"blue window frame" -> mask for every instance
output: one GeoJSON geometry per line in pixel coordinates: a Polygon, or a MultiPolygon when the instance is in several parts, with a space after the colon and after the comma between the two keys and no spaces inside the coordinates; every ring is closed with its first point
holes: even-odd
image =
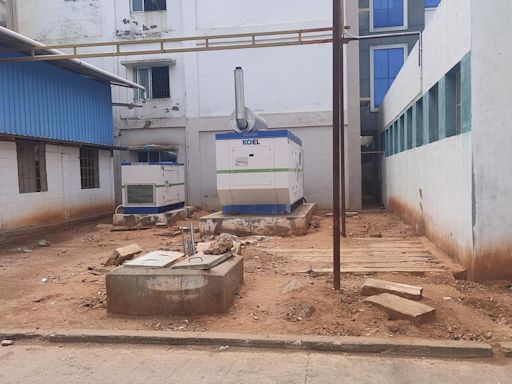
{"type": "Polygon", "coordinates": [[[401,69],[404,63],[406,54],[406,46],[390,46],[388,47],[372,47],[371,50],[372,76],[371,80],[372,92],[372,109],[378,109],[387,93],[401,69]]]}
{"type": "Polygon", "coordinates": [[[424,0],[425,8],[435,8],[440,4],[441,0],[424,0]]]}
{"type": "Polygon", "coordinates": [[[406,0],[372,0],[372,29],[393,29],[406,27],[406,0]]]}

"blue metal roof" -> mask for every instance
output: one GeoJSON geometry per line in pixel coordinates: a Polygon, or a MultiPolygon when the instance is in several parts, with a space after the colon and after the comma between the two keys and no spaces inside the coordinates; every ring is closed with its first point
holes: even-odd
{"type": "Polygon", "coordinates": [[[256,131],[239,133],[235,132],[216,134],[216,140],[225,140],[242,139],[265,138],[281,138],[286,137],[301,146],[303,145],[301,139],[288,130],[268,130],[266,131],[256,131]]]}
{"type": "Polygon", "coordinates": [[[112,96],[109,82],[93,80],[63,68],[43,62],[35,62],[21,63],[0,63],[0,130],[0,134],[4,134],[53,140],[102,145],[113,145],[112,96]]]}

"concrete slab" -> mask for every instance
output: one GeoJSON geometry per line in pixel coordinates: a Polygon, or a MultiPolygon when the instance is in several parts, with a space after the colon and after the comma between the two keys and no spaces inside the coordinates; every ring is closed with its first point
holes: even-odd
{"type": "Polygon", "coordinates": [[[393,295],[386,293],[385,293],[369,297],[363,300],[363,302],[373,305],[383,310],[390,315],[391,320],[400,319],[405,319],[417,324],[425,323],[433,320],[435,316],[435,308],[393,295]]]}
{"type": "Polygon", "coordinates": [[[187,258],[171,267],[174,269],[184,269],[205,270],[209,270],[213,268],[223,262],[229,258],[233,255],[231,252],[221,255],[208,255],[200,252],[195,255],[187,258]]]}
{"type": "Polygon", "coordinates": [[[135,255],[142,252],[142,248],[136,244],[132,244],[126,246],[115,249],[112,254],[106,262],[104,266],[117,266],[122,264],[126,261],[131,259],[135,255]]]}
{"type": "Polygon", "coordinates": [[[185,255],[181,252],[169,251],[154,251],[125,263],[124,266],[134,268],[164,268],[169,266],[185,255]]]}
{"type": "Polygon", "coordinates": [[[361,296],[372,296],[377,295],[383,293],[388,293],[408,299],[413,300],[420,300],[422,296],[423,288],[420,287],[403,284],[387,281],[370,278],[366,280],[361,289],[361,296]]]}
{"type": "Polygon", "coordinates": [[[306,203],[299,207],[288,215],[263,216],[249,215],[231,216],[223,215],[221,211],[204,217],[200,219],[200,228],[201,236],[212,235],[217,235],[223,233],[228,233],[239,236],[261,235],[266,236],[280,236],[284,237],[295,236],[301,236],[306,234],[312,217],[316,211],[317,206],[313,203],[306,203]]]}
{"type": "Polygon", "coordinates": [[[131,268],[123,266],[107,274],[106,279],[107,303],[107,312],[113,314],[143,316],[186,316],[225,312],[229,307],[235,295],[243,281],[243,257],[234,256],[209,271],[165,268],[161,269],[147,268],[131,268]]]}
{"type": "Polygon", "coordinates": [[[193,213],[194,209],[193,207],[186,207],[163,213],[157,214],[139,215],[141,214],[114,214],[113,219],[113,226],[132,227],[148,227],[158,225],[156,224],[170,225],[179,220],[189,217],[193,213]]]}

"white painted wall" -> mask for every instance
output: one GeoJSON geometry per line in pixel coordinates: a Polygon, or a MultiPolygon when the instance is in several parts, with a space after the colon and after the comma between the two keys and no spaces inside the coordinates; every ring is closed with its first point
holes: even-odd
{"type": "MultiPolygon", "coordinates": [[[[385,163],[385,197],[388,207],[418,226],[418,230],[426,234],[452,256],[459,260],[468,267],[472,266],[473,253],[472,206],[472,143],[474,139],[471,132],[445,139],[391,156],[387,157],[385,163]]],[[[471,49],[471,5],[467,0],[452,0],[442,2],[423,34],[423,66],[419,67],[418,43],[414,49],[384,100],[380,113],[381,130],[396,120],[398,116],[426,92],[459,62],[471,49]]]]}
{"type": "Polygon", "coordinates": [[[473,146],[475,219],[474,224],[475,250],[475,267],[477,279],[512,277],[512,246],[511,229],[512,207],[510,200],[512,193],[512,164],[511,159],[512,137],[512,126],[510,116],[510,91],[512,87],[512,79],[510,68],[512,61],[512,51],[510,43],[512,39],[509,17],[512,12],[512,2],[505,0],[485,1],[471,0],[472,36],[472,86],[473,146]]]}
{"type": "Polygon", "coordinates": [[[472,245],[472,210],[471,133],[466,133],[403,152],[399,154],[386,158],[386,199],[389,206],[402,215],[410,222],[417,226],[417,230],[426,234],[454,256],[458,257],[468,265],[471,261],[472,245]]]}
{"type": "Polygon", "coordinates": [[[12,229],[29,226],[58,223],[67,220],[103,214],[113,211],[114,207],[113,162],[110,151],[100,150],[99,155],[100,188],[81,190],[79,148],[53,145],[46,145],[46,163],[48,192],[19,194],[16,142],[0,141],[0,197],[0,230],[12,229]]]}

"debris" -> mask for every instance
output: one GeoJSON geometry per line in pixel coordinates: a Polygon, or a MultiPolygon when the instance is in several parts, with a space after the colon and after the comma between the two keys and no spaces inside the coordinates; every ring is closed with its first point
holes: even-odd
{"type": "Polygon", "coordinates": [[[107,224],[101,223],[96,226],[96,229],[112,229],[113,225],[111,224],[107,224]]]}
{"type": "Polygon", "coordinates": [[[29,253],[33,251],[25,247],[18,247],[20,248],[15,248],[14,251],[20,253],[29,253]]]}
{"type": "Polygon", "coordinates": [[[290,292],[296,290],[297,290],[303,287],[303,285],[301,282],[296,279],[291,279],[285,285],[281,286],[282,289],[280,290],[284,293],[290,292]]]}
{"type": "Polygon", "coordinates": [[[233,247],[233,241],[231,235],[222,233],[217,240],[215,240],[210,244],[209,248],[204,251],[205,254],[214,255],[222,255],[230,251],[233,247]]]}
{"type": "Polygon", "coordinates": [[[381,238],[384,236],[380,233],[374,233],[369,235],[371,236],[369,237],[376,238],[381,238]]]}
{"type": "Polygon", "coordinates": [[[313,305],[301,303],[292,307],[285,317],[287,321],[294,322],[299,322],[305,319],[310,319],[316,309],[313,305]]]}
{"type": "Polygon", "coordinates": [[[318,221],[314,220],[313,220],[309,223],[309,227],[312,229],[318,229],[320,227],[320,223],[318,221]]]}
{"type": "Polygon", "coordinates": [[[435,316],[435,308],[406,299],[387,293],[383,293],[378,295],[369,297],[363,300],[363,302],[373,305],[383,310],[389,314],[391,320],[402,319],[409,320],[416,324],[424,323],[433,320],[435,316]]]}
{"type": "Polygon", "coordinates": [[[333,217],[333,213],[326,213],[326,217],[333,217]]]}
{"type": "Polygon", "coordinates": [[[11,346],[15,343],[14,342],[13,340],[5,339],[6,340],[2,340],[1,345],[2,347],[11,346]]]}
{"type": "Polygon", "coordinates": [[[137,231],[148,230],[152,228],[150,227],[134,227],[118,226],[114,226],[111,228],[111,232],[118,232],[133,231],[137,231]]]}
{"type": "Polygon", "coordinates": [[[345,216],[348,218],[355,217],[359,215],[359,213],[357,212],[351,212],[349,211],[345,213],[345,216]]]}
{"type": "Polygon", "coordinates": [[[224,351],[230,348],[229,346],[221,346],[219,349],[219,351],[224,351]]]}
{"type": "Polygon", "coordinates": [[[115,250],[105,264],[105,266],[118,266],[122,264],[126,261],[131,259],[135,255],[143,251],[140,246],[136,244],[132,244],[127,246],[119,248],[115,250]]]}
{"type": "Polygon", "coordinates": [[[42,239],[38,241],[37,244],[40,247],[48,247],[52,244],[50,242],[44,239],[42,239]]]}
{"type": "Polygon", "coordinates": [[[420,300],[422,296],[423,288],[414,286],[387,281],[370,278],[366,280],[361,289],[361,296],[370,296],[377,295],[383,293],[388,293],[396,295],[407,299],[416,300],[420,300]]]}
{"type": "Polygon", "coordinates": [[[49,279],[45,277],[46,278],[42,278],[41,281],[41,282],[45,283],[49,281],[49,279]]]}
{"type": "Polygon", "coordinates": [[[241,256],[242,254],[242,244],[239,242],[234,242],[234,248],[233,253],[236,255],[241,256]]]}
{"type": "Polygon", "coordinates": [[[450,297],[443,297],[443,300],[448,301],[448,300],[452,300],[452,298],[450,297]]]}

